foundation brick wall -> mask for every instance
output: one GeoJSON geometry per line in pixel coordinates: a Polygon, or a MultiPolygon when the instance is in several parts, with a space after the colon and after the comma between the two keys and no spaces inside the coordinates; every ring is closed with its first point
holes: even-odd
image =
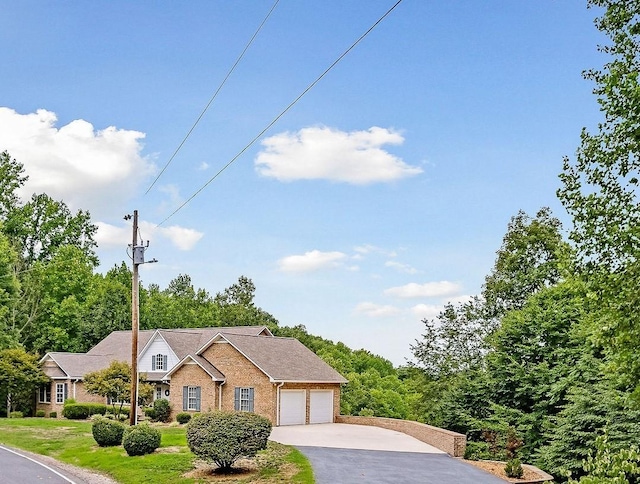
{"type": "Polygon", "coordinates": [[[186,363],[171,376],[170,396],[171,418],[175,418],[176,414],[185,411],[183,408],[183,386],[201,386],[201,412],[206,412],[218,410],[217,393],[218,387],[218,383],[212,380],[212,377],[202,369],[199,365],[186,363]]]}
{"type": "Polygon", "coordinates": [[[276,422],[276,384],[270,382],[269,378],[249,361],[230,344],[223,342],[215,342],[202,355],[215,366],[226,378],[226,382],[222,387],[222,410],[234,411],[235,387],[254,388],[254,412],[268,418],[274,426],[276,422]]]}
{"type": "Polygon", "coordinates": [[[433,446],[445,452],[454,457],[463,457],[466,445],[466,436],[458,433],[413,421],[376,417],[349,416],[341,415],[336,418],[336,423],[341,423],[361,425],[375,426],[404,433],[433,446]]]}
{"type": "Polygon", "coordinates": [[[42,410],[46,412],[47,417],[51,411],[57,412],[57,417],[61,419],[64,406],[65,405],[56,403],[56,383],[66,383],[68,388],[67,399],[75,399],[79,403],[100,403],[105,404],[107,400],[103,397],[98,395],[89,394],[86,390],[83,382],[74,382],[71,380],[55,380],[50,382],[51,388],[51,403],[43,403],[39,402],[39,390],[36,396],[36,410],[42,410]]]}

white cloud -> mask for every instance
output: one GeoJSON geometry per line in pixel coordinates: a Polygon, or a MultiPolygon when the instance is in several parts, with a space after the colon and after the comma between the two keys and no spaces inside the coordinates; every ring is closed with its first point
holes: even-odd
{"type": "Polygon", "coordinates": [[[401,159],[385,151],[382,147],[386,145],[401,145],[405,139],[394,130],[377,127],[372,127],[365,131],[344,132],[327,127],[320,126],[304,128],[295,133],[285,132],[264,139],[261,143],[264,148],[256,157],[255,164],[257,171],[263,176],[275,178],[281,181],[289,181],[305,179],[321,179],[354,184],[367,184],[379,182],[388,182],[420,174],[423,170],[419,167],[408,165],[401,159]]]}
{"type": "Polygon", "coordinates": [[[380,247],[370,244],[363,245],[354,247],[356,254],[353,258],[356,259],[360,259],[364,256],[370,254],[380,254],[384,255],[388,257],[396,257],[397,253],[394,251],[390,251],[380,247]]]}
{"type": "Polygon", "coordinates": [[[443,310],[443,306],[435,305],[419,304],[411,307],[411,312],[417,317],[421,319],[432,319],[438,316],[439,313],[443,310]]]}
{"type": "Polygon", "coordinates": [[[355,311],[358,313],[364,314],[371,317],[386,317],[395,315],[401,312],[399,308],[389,305],[381,305],[369,302],[364,302],[356,305],[355,311]]]}
{"type": "Polygon", "coordinates": [[[438,282],[430,282],[422,284],[412,283],[402,286],[390,288],[385,290],[383,294],[401,298],[420,298],[443,297],[456,295],[460,291],[461,287],[459,284],[447,281],[440,281],[438,282]]]}
{"type": "Polygon", "coordinates": [[[191,250],[202,237],[204,234],[195,230],[175,225],[174,226],[164,227],[159,227],[157,230],[160,235],[170,240],[179,250],[186,251],[191,250]]]}
{"type": "MultiPolygon", "coordinates": [[[[159,227],[155,224],[143,221],[139,223],[140,231],[140,235],[145,238],[140,243],[158,238],[167,240],[176,248],[183,251],[188,251],[194,248],[197,242],[202,238],[204,234],[195,230],[182,227],[176,225],[167,227],[159,227]]],[[[96,236],[96,241],[101,248],[122,246],[123,248],[129,245],[132,239],[131,225],[127,225],[119,227],[101,222],[97,222],[98,230],[96,236]]]]}
{"type": "Polygon", "coordinates": [[[385,264],[386,267],[392,268],[398,271],[399,272],[409,274],[415,274],[419,271],[413,267],[409,265],[400,263],[396,261],[387,261],[385,264]]]}
{"type": "Polygon", "coordinates": [[[336,267],[347,257],[344,253],[335,251],[331,252],[322,252],[317,250],[313,250],[302,255],[295,255],[284,257],[278,261],[279,270],[285,272],[309,272],[326,268],[336,267]]]}
{"type": "Polygon", "coordinates": [[[205,171],[209,168],[209,164],[205,162],[202,162],[199,166],[198,170],[199,169],[201,171],[205,171]]]}
{"type": "Polygon", "coordinates": [[[10,108],[0,107],[0,146],[24,166],[29,179],[21,194],[25,198],[29,198],[31,194],[45,192],[56,199],[62,199],[73,209],[89,209],[93,217],[100,216],[106,209],[113,209],[114,199],[124,203],[131,198],[140,183],[155,170],[155,166],[146,158],[141,155],[144,132],[121,129],[112,126],[101,130],[95,130],[92,124],[82,119],[75,120],[61,127],[56,127],[57,117],[55,113],[40,108],[35,113],[21,114],[10,108]]]}
{"type": "Polygon", "coordinates": [[[97,231],[95,237],[96,242],[100,248],[113,247],[119,246],[124,248],[131,243],[132,237],[132,231],[131,226],[122,226],[120,227],[102,222],[98,222],[95,224],[97,227],[97,231]]]}

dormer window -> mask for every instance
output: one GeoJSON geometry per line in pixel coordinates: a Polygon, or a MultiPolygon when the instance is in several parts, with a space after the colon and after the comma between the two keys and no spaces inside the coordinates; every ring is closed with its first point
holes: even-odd
{"type": "Polygon", "coordinates": [[[152,356],[152,371],[167,371],[168,369],[167,355],[159,354],[152,356]]]}

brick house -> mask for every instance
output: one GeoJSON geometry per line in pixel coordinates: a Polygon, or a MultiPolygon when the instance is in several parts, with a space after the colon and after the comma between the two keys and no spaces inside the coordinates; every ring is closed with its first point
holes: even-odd
{"type": "MultiPolygon", "coordinates": [[[[203,412],[213,410],[228,410],[251,411],[269,418],[274,425],[290,425],[334,422],[340,410],[340,387],[347,380],[296,339],[276,337],[264,326],[214,328],[164,329],[139,331],[139,344],[138,371],[146,374],[146,380],[155,386],[154,399],[165,398],[169,400],[173,416],[180,412],[203,412]]],[[[42,368],[52,381],[42,386],[37,394],[37,409],[60,414],[65,400],[70,397],[79,402],[93,402],[104,403],[104,398],[88,394],[84,388],[83,377],[87,373],[105,368],[113,361],[131,361],[131,331],[115,331],[86,353],[48,352],[41,360],[42,368]]]]}

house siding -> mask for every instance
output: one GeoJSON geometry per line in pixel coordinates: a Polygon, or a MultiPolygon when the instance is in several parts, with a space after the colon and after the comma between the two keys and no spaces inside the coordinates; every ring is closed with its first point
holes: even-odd
{"type": "Polygon", "coordinates": [[[202,355],[210,362],[226,377],[226,382],[222,387],[222,410],[233,411],[235,398],[234,389],[237,387],[254,388],[254,412],[268,418],[275,426],[276,420],[276,385],[258,368],[231,345],[225,342],[215,342],[202,355]]]}
{"type": "Polygon", "coordinates": [[[139,372],[167,371],[172,368],[178,363],[178,359],[173,351],[159,334],[149,345],[144,352],[145,353],[140,354],[138,362],[138,368],[139,372]],[[167,355],[167,359],[168,367],[163,370],[153,370],[152,357],[159,354],[167,355]]]}
{"type": "Polygon", "coordinates": [[[186,363],[177,370],[171,375],[170,396],[171,415],[174,419],[176,414],[185,411],[183,408],[183,386],[197,386],[201,387],[201,399],[200,412],[207,412],[217,410],[217,402],[218,384],[212,380],[211,376],[204,371],[200,366],[194,363],[186,363]]]}

